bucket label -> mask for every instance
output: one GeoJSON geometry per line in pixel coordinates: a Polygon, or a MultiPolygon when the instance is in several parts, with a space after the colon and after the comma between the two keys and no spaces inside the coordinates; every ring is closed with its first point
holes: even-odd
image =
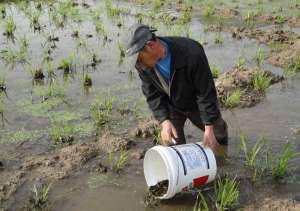
{"type": "Polygon", "coordinates": [[[187,169],[188,170],[192,170],[198,168],[208,168],[209,165],[208,162],[206,155],[204,151],[202,151],[200,147],[195,145],[196,144],[187,144],[185,145],[180,145],[176,146],[177,151],[181,154],[182,159],[187,169]]]}

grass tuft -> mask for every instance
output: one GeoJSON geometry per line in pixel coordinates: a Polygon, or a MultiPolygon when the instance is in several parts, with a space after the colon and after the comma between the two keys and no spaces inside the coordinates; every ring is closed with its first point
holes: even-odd
{"type": "Polygon", "coordinates": [[[241,100],[242,92],[238,89],[235,90],[231,92],[228,92],[224,98],[222,99],[221,100],[221,101],[225,108],[232,108],[236,107],[240,104],[241,100]]]}
{"type": "Polygon", "coordinates": [[[252,85],[254,89],[255,90],[263,93],[270,85],[271,81],[271,79],[266,73],[261,71],[257,71],[253,76],[251,80],[252,85]]]}
{"type": "Polygon", "coordinates": [[[220,179],[216,182],[214,187],[216,196],[216,206],[217,210],[223,211],[226,210],[230,210],[234,208],[234,207],[238,205],[239,197],[238,183],[235,178],[233,179],[226,178],[222,180],[220,179]]]}

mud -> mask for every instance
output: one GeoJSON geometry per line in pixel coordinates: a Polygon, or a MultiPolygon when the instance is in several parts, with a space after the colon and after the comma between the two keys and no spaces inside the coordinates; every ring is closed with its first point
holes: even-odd
{"type": "Polygon", "coordinates": [[[251,107],[255,105],[261,101],[265,97],[264,93],[259,92],[253,89],[252,82],[251,83],[252,78],[258,71],[262,71],[271,79],[270,84],[274,84],[279,82],[285,79],[281,76],[277,76],[271,72],[257,69],[243,68],[236,68],[236,69],[220,74],[218,78],[215,81],[215,83],[219,99],[221,99],[221,106],[222,104],[222,99],[226,98],[227,94],[239,88],[242,92],[241,101],[239,107],[251,107]]]}
{"type": "Polygon", "coordinates": [[[268,59],[269,62],[274,65],[277,66],[283,67],[284,65],[288,63],[294,58],[298,56],[300,56],[300,39],[297,39],[294,43],[283,49],[279,51],[276,51],[272,52],[268,59]]]}
{"type": "Polygon", "coordinates": [[[153,137],[155,134],[155,128],[159,127],[158,126],[158,122],[152,118],[141,121],[138,124],[136,128],[135,128],[130,132],[131,136],[136,137],[146,138],[153,137]]]}
{"type": "Polygon", "coordinates": [[[266,198],[262,200],[259,203],[245,207],[241,210],[246,211],[254,210],[265,211],[283,211],[281,210],[289,211],[293,211],[300,210],[300,203],[292,199],[282,199],[274,197],[269,197],[271,198],[266,198]]]}
{"type": "Polygon", "coordinates": [[[169,183],[168,180],[164,180],[159,182],[154,186],[149,187],[149,192],[156,197],[164,196],[163,195],[167,193],[169,183]]]}
{"type": "Polygon", "coordinates": [[[83,143],[65,147],[50,155],[35,157],[29,159],[24,162],[19,168],[25,172],[30,172],[31,177],[45,178],[62,179],[68,176],[75,168],[80,166],[92,158],[99,154],[99,150],[96,144],[85,144],[83,143]]]}
{"type": "Polygon", "coordinates": [[[132,140],[128,138],[124,137],[117,137],[117,136],[110,133],[110,132],[106,132],[99,138],[98,143],[101,149],[108,153],[113,152],[121,151],[122,150],[128,150],[133,146],[137,144],[132,140]]]}
{"type": "Polygon", "coordinates": [[[273,44],[274,43],[285,44],[290,45],[294,43],[296,39],[299,39],[300,37],[297,33],[289,31],[279,30],[275,29],[266,31],[259,29],[249,29],[245,27],[232,27],[227,31],[231,31],[232,35],[233,38],[240,39],[246,37],[258,40],[259,43],[273,44]]]}
{"type": "Polygon", "coordinates": [[[149,187],[149,189],[144,198],[144,203],[146,207],[156,207],[159,205],[160,201],[160,200],[156,198],[162,196],[167,192],[168,188],[168,180],[164,180],[159,182],[154,186],[149,187]]]}

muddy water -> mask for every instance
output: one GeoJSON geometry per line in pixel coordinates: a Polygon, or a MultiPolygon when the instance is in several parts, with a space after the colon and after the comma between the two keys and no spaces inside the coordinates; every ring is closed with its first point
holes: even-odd
{"type": "MultiPolygon", "coordinates": [[[[116,101],[116,106],[126,99],[130,107],[138,102],[140,117],[148,116],[149,112],[140,90],[140,82],[132,67],[132,63],[125,60],[123,64],[119,65],[119,55],[118,42],[124,29],[136,21],[135,17],[128,15],[123,15],[115,20],[106,16],[104,5],[98,2],[90,1],[91,9],[98,8],[108,40],[104,41],[103,35],[96,35],[89,10],[81,8],[83,20],[80,25],[70,20],[64,28],[56,28],[48,18],[49,6],[45,3],[43,7],[43,14],[39,19],[45,31],[40,33],[32,31],[28,18],[18,8],[21,4],[11,5],[7,13],[12,15],[17,25],[15,46],[2,35],[4,28],[0,27],[0,34],[1,50],[10,47],[17,50],[19,45],[18,40],[25,34],[29,42],[29,61],[34,68],[41,65],[44,50],[42,46],[50,32],[58,37],[57,48],[53,49],[53,66],[58,84],[64,87],[67,104],[62,102],[52,108],[40,110],[38,106],[41,102],[41,92],[50,85],[46,79],[43,86],[33,85],[31,75],[28,71],[28,66],[19,64],[11,68],[0,59],[0,76],[5,75],[6,81],[8,98],[5,98],[5,106],[4,115],[7,120],[0,130],[0,160],[4,163],[6,171],[15,170],[25,160],[29,157],[44,154],[50,152],[55,148],[48,135],[51,117],[56,116],[69,120],[78,131],[75,138],[76,142],[89,142],[96,137],[96,130],[89,115],[89,104],[104,92],[109,91],[116,101]],[[93,82],[93,86],[85,93],[82,84],[82,65],[90,62],[91,52],[95,52],[102,61],[95,69],[89,68],[88,72],[93,82]],[[66,80],[61,71],[56,69],[60,60],[71,55],[74,56],[76,71],[66,80]],[[76,47],[78,41],[70,36],[75,29],[79,29],[82,40],[88,47],[76,47]],[[80,123],[92,126],[88,128],[80,127],[80,123]],[[124,24],[120,29],[117,25],[118,21],[124,24]],[[92,34],[93,38],[86,38],[86,34],[92,34]],[[38,105],[33,108],[31,104],[38,105]]],[[[54,210],[148,210],[143,203],[146,187],[143,175],[142,160],[131,159],[122,174],[102,174],[94,171],[90,164],[76,171],[66,179],[54,181],[50,194],[50,202],[54,210]]],[[[272,151],[279,151],[281,147],[287,140],[291,140],[299,148],[300,137],[293,134],[291,129],[300,126],[300,114],[299,110],[300,100],[300,77],[292,77],[280,84],[272,85],[267,91],[265,100],[254,107],[223,112],[224,117],[228,122],[231,137],[227,151],[229,161],[219,161],[219,168],[233,172],[242,165],[235,157],[239,129],[241,129],[248,135],[250,145],[263,135],[270,144],[272,151]]],[[[241,40],[234,40],[228,32],[219,32],[224,42],[220,45],[214,43],[216,32],[208,32],[204,29],[210,22],[195,12],[190,23],[186,25],[170,26],[147,19],[143,21],[157,27],[159,35],[187,35],[199,41],[206,41],[205,49],[209,62],[217,66],[220,71],[230,71],[236,63],[239,55],[246,59],[245,66],[255,66],[254,56],[257,46],[261,46],[266,56],[271,50],[264,44],[259,45],[256,40],[245,38],[241,40]]],[[[284,193],[284,197],[291,198],[300,198],[299,180],[290,184],[281,184],[263,185],[259,189],[246,182],[241,186],[246,189],[248,193],[241,193],[241,202],[246,205],[255,198],[255,191],[259,191],[262,196],[270,196],[273,192],[284,193]]],[[[188,193],[177,196],[171,200],[161,202],[158,210],[192,210],[196,194],[188,193]]],[[[4,203],[3,207],[13,210],[23,207],[31,188],[32,178],[4,203]]],[[[139,120],[132,115],[124,116],[116,115],[111,128],[117,133],[121,134],[125,132],[139,120]]],[[[201,140],[202,133],[188,122],[186,128],[189,143],[201,140]]],[[[131,3],[118,3],[123,7],[129,9],[133,13],[148,11],[152,9],[144,6],[136,6],[131,3]]],[[[262,67],[277,74],[282,74],[282,69],[271,65],[264,61],[262,67]]],[[[152,146],[151,140],[137,140],[137,148],[148,148],[152,146]]],[[[0,173],[0,184],[4,184],[7,179],[6,173],[0,173]]],[[[241,20],[233,20],[234,25],[241,25],[241,20]]],[[[292,28],[290,30],[299,33],[299,28],[292,28]]],[[[248,5],[241,5],[243,11],[247,9],[248,5]]],[[[271,25],[260,29],[268,29],[275,26],[271,25]]],[[[174,9],[169,10],[176,13],[174,9]]]]}

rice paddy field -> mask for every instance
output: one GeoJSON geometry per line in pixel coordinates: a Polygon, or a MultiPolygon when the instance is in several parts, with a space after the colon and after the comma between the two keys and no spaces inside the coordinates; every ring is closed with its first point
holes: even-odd
{"type": "MultiPolygon", "coordinates": [[[[25,210],[87,211],[150,210],[300,210],[300,0],[294,0],[165,0],[118,0],[90,0],[4,1],[0,2],[0,211],[25,210]],[[140,88],[141,84],[132,59],[125,57],[124,44],[124,32],[133,24],[139,22],[155,27],[159,36],[184,36],[196,40],[204,46],[215,81],[223,116],[228,123],[230,136],[228,147],[221,147],[216,153],[218,168],[216,183],[178,194],[170,200],[150,200],[146,198],[147,188],[143,173],[143,157],[147,149],[160,142],[159,125],[153,120],[140,88]]],[[[202,141],[202,132],[187,121],[185,129],[188,142],[202,141]]]]}

